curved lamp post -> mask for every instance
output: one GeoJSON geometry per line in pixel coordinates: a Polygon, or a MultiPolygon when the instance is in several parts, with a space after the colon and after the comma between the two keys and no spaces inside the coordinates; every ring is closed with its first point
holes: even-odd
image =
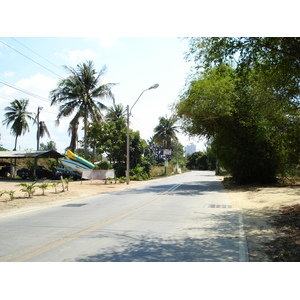
{"type": "Polygon", "coordinates": [[[130,153],[129,149],[130,143],[130,139],[129,120],[130,116],[133,108],[144,92],[151,89],[155,89],[160,85],[156,83],[149,88],[144,90],[140,95],[132,106],[130,110],[129,109],[129,105],[127,105],[127,147],[126,156],[127,154],[126,161],[126,183],[129,184],[130,180],[129,176],[130,168],[130,153]]]}

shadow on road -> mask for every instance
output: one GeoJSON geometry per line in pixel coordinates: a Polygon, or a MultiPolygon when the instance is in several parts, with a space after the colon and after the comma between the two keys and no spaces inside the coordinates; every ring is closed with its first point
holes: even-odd
{"type": "Polygon", "coordinates": [[[237,235],[237,212],[230,211],[215,215],[216,221],[219,222],[218,233],[215,228],[205,228],[207,235],[199,237],[195,236],[189,236],[189,231],[195,228],[187,228],[184,233],[176,236],[166,233],[162,236],[157,236],[153,233],[145,234],[145,232],[129,231],[102,231],[90,237],[92,245],[95,243],[95,239],[99,239],[98,253],[84,257],[77,257],[76,262],[231,262],[240,260],[240,241],[237,235]],[[105,246],[107,241],[113,240],[115,245],[107,247],[105,246]]]}
{"type": "MultiPolygon", "coordinates": [[[[195,181],[193,182],[183,183],[173,192],[179,195],[191,196],[200,195],[204,193],[211,192],[218,192],[223,193],[224,189],[220,182],[216,181],[195,181]]],[[[172,189],[176,185],[172,184],[162,184],[164,185],[159,185],[147,186],[129,189],[122,190],[122,191],[114,192],[111,194],[117,195],[140,194],[148,193],[159,194],[164,193],[172,189]]]]}

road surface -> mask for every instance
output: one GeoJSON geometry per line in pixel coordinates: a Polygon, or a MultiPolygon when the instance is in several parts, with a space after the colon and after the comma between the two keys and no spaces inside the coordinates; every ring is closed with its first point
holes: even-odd
{"type": "Polygon", "coordinates": [[[219,262],[248,261],[247,247],[243,230],[241,212],[232,209],[220,182],[213,172],[207,171],[194,171],[153,181],[117,192],[103,194],[44,209],[6,217],[0,218],[0,261],[77,262],[219,262]]]}

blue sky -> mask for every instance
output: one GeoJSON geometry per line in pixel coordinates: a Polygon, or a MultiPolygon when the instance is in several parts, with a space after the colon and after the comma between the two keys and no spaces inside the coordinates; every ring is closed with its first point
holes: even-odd
{"type": "MultiPolygon", "coordinates": [[[[36,112],[38,106],[44,107],[40,115],[40,120],[45,121],[51,135],[50,139],[46,136],[40,141],[45,144],[50,140],[55,141],[59,152],[64,152],[70,141],[67,130],[70,119],[63,119],[58,128],[54,123],[59,107],[50,107],[49,92],[56,87],[59,79],[68,75],[61,66],[64,65],[74,67],[79,63],[89,60],[93,60],[96,70],[100,70],[106,64],[107,71],[103,78],[104,82],[119,83],[111,89],[115,96],[116,103],[132,106],[143,90],[158,82],[159,88],[145,92],[132,110],[131,128],[140,131],[142,138],[149,139],[153,134],[153,128],[157,125],[159,116],[171,116],[171,106],[178,97],[192,65],[184,60],[184,52],[188,50],[188,41],[174,37],[159,37],[115,38],[111,37],[105,38],[50,38],[5,37],[0,39],[0,57],[1,63],[0,80],[32,93],[43,98],[37,98],[2,84],[0,86],[0,116],[3,121],[4,108],[13,100],[23,98],[29,99],[29,111],[36,112]]],[[[19,138],[17,150],[35,149],[36,125],[30,125],[30,132],[19,138]]],[[[1,144],[6,148],[12,151],[14,144],[14,138],[1,122],[1,144]]],[[[181,144],[186,145],[191,142],[188,137],[179,134],[181,144]]],[[[198,145],[199,150],[205,148],[202,141],[198,145]]],[[[111,103],[106,100],[102,102],[110,107],[111,103]]],[[[82,130],[78,135],[82,138],[82,130]]]]}
{"type": "MultiPolygon", "coordinates": [[[[40,141],[45,144],[50,140],[55,141],[59,152],[63,152],[70,140],[67,131],[69,119],[63,120],[58,128],[53,125],[57,114],[57,107],[50,107],[48,99],[50,91],[55,88],[60,77],[68,76],[60,66],[65,65],[75,67],[79,63],[89,60],[93,61],[97,70],[101,69],[103,65],[107,65],[107,72],[104,77],[105,82],[119,83],[112,90],[118,103],[131,106],[139,96],[141,92],[156,83],[160,85],[158,89],[146,91],[132,111],[131,124],[132,129],[140,131],[142,138],[147,139],[151,136],[160,116],[171,115],[170,105],[177,99],[188,75],[191,65],[184,60],[184,52],[188,50],[187,41],[176,38],[180,36],[299,36],[298,10],[290,10],[288,3],[284,6],[272,2],[271,9],[268,2],[255,1],[245,9],[239,0],[207,2],[188,0],[183,3],[157,0],[146,3],[135,0],[101,2],[86,0],[83,4],[68,0],[62,1],[42,2],[35,0],[27,1],[12,1],[3,3],[1,7],[0,30],[0,40],[23,54],[23,56],[0,42],[0,80],[42,97],[38,99],[4,85],[0,83],[0,118],[2,122],[5,107],[14,99],[26,98],[30,100],[30,110],[36,112],[38,105],[43,107],[40,119],[46,122],[52,138],[45,137],[40,141]],[[37,55],[17,42],[33,50],[37,55]]],[[[36,129],[31,126],[31,132],[19,138],[18,149],[33,149],[37,146],[35,140],[36,129]]],[[[13,149],[14,138],[0,121],[1,144],[6,148],[13,149]]],[[[180,142],[184,145],[194,141],[183,135],[179,135],[180,142]]],[[[197,145],[198,151],[206,148],[201,140],[197,145]]]]}

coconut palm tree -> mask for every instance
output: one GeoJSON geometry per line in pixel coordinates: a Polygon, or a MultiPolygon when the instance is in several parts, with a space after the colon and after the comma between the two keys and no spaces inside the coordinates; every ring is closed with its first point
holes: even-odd
{"type": "Polygon", "coordinates": [[[174,124],[177,122],[177,118],[175,116],[171,116],[169,119],[166,115],[166,117],[160,117],[159,119],[159,123],[154,129],[154,133],[153,140],[157,143],[163,145],[164,148],[169,149],[171,148],[171,145],[172,141],[177,141],[178,139],[176,135],[179,131],[177,126],[174,124]]]}
{"type": "Polygon", "coordinates": [[[4,115],[5,118],[2,123],[7,126],[11,125],[11,133],[16,136],[15,141],[15,145],[13,151],[16,151],[17,145],[17,140],[19,136],[23,135],[27,132],[29,132],[29,126],[27,122],[27,120],[33,120],[34,122],[34,116],[33,118],[34,113],[30,112],[27,111],[27,108],[29,100],[27,99],[16,99],[10,103],[10,106],[5,107],[5,111],[7,111],[4,115]]]}
{"type": "Polygon", "coordinates": [[[101,122],[103,118],[102,110],[107,108],[104,104],[96,100],[98,98],[107,98],[115,100],[110,88],[116,84],[112,83],[102,84],[101,76],[106,72],[106,66],[103,67],[98,73],[96,72],[92,61],[88,61],[77,65],[77,69],[65,66],[66,70],[71,73],[68,77],[60,80],[58,87],[50,92],[51,105],[59,105],[59,112],[57,116],[57,126],[61,118],[65,117],[69,117],[75,113],[70,123],[69,131],[72,135],[70,148],[74,151],[77,137],[78,122],[82,119],[84,124],[84,146],[85,158],[87,154],[87,140],[86,136],[89,119],[93,122],[101,122]]]}
{"type": "Polygon", "coordinates": [[[106,116],[106,120],[109,121],[116,121],[122,118],[125,119],[126,119],[126,108],[124,108],[122,104],[114,104],[112,107],[108,108],[108,110],[106,116]]]}
{"type": "Polygon", "coordinates": [[[48,129],[44,121],[40,121],[39,124],[39,135],[42,139],[45,135],[46,133],[50,139],[50,134],[48,129]]]}

